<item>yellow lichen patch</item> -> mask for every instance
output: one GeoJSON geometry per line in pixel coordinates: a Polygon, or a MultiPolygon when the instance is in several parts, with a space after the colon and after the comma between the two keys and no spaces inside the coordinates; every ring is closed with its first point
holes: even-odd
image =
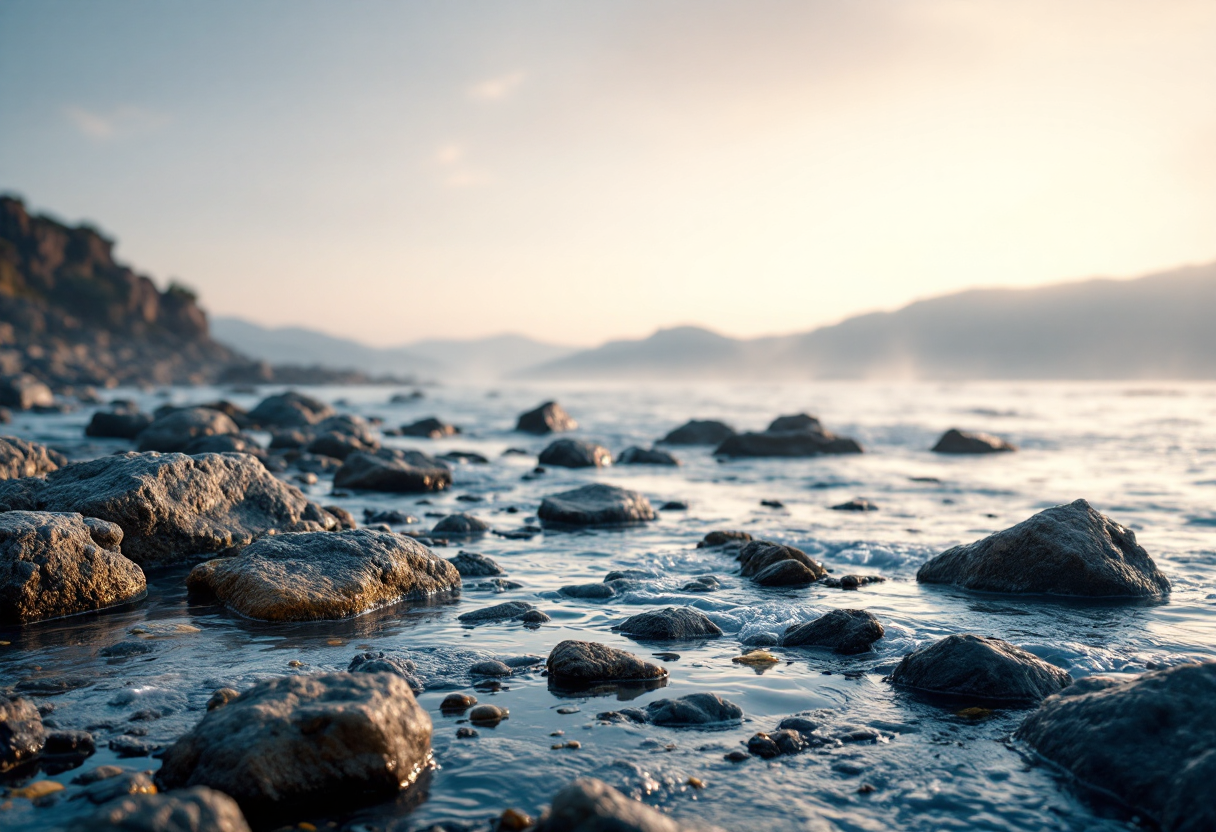
{"type": "Polygon", "coordinates": [[[779,663],[780,659],[765,650],[755,650],[741,656],[733,657],[732,662],[753,667],[762,666],[766,666],[779,663]]]}
{"type": "Polygon", "coordinates": [[[65,789],[62,784],[54,781],[44,780],[32,783],[22,788],[12,790],[9,796],[23,798],[30,800],[35,800],[65,789]]]}

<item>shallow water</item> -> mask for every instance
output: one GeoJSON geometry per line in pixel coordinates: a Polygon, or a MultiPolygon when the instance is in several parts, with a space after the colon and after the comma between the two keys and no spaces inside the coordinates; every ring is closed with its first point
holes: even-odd
{"type": "MultiPolygon", "coordinates": [[[[148,572],[148,599],[127,608],[0,632],[0,687],[16,685],[55,707],[47,722],[94,731],[101,749],[80,768],[51,777],[61,783],[104,763],[154,770],[156,758],[118,759],[105,743],[133,729],[164,746],[198,721],[213,690],[279,675],[341,669],[361,650],[410,650],[429,686],[419,699],[434,717],[434,771],[398,802],[331,818],[342,828],[412,830],[440,822],[482,823],[511,805],[534,815],[561,785],[578,775],[594,775],[677,816],[702,818],[730,829],[1122,829],[1134,820],[1088,799],[1007,740],[1025,713],[1010,709],[975,723],[955,714],[958,707],[902,695],[881,680],[905,652],[951,633],[972,632],[1006,638],[1073,673],[1139,673],[1148,666],[1216,655],[1216,384],[821,384],[801,386],[689,385],[567,387],[433,388],[421,402],[389,405],[386,388],[324,388],[314,392],[345,409],[400,425],[431,414],[464,427],[465,435],[440,441],[388,438],[386,444],[438,453],[455,449],[480,451],[492,464],[456,466],[454,489],[439,495],[331,495],[328,479],[304,488],[315,500],[344,506],[361,519],[364,507],[402,509],[431,524],[427,512],[469,511],[508,531],[528,523],[543,496],[595,480],[641,490],[655,503],[686,499],[689,511],[664,513],[644,529],[548,533],[521,541],[492,535],[436,551],[449,558],[462,548],[492,556],[522,588],[498,594],[467,588],[460,599],[391,607],[348,621],[283,626],[246,621],[219,607],[188,604],[181,569],[148,572]],[[1080,603],[981,595],[915,583],[916,567],[942,549],[1008,527],[1040,509],[1082,497],[1132,530],[1175,586],[1167,602],[1080,603]],[[818,413],[827,428],[862,441],[867,454],[836,458],[716,462],[707,447],[672,449],[685,463],[677,470],[624,466],[598,471],[556,469],[527,480],[535,456],[501,455],[509,446],[537,453],[550,440],[512,432],[516,414],[555,397],[582,423],[574,435],[599,440],[615,453],[632,444],[648,444],[688,418],[720,418],[742,429],[761,429],[777,414],[818,413]],[[465,670],[478,657],[545,654],[566,637],[599,641],[639,653],[678,652],[665,688],[580,697],[551,692],[539,672],[516,674],[497,691],[476,690],[479,700],[509,708],[511,718],[469,740],[455,738],[458,719],[441,715],[437,705],[451,689],[473,690],[465,670]],[[767,591],[739,578],[731,555],[694,547],[705,532],[726,527],[798,546],[837,573],[882,574],[890,580],[851,593],[824,587],[767,591]],[[874,654],[851,658],[773,647],[783,662],[762,673],[732,662],[745,640],[813,618],[833,607],[868,608],[888,627],[874,654]],[[812,711],[829,728],[870,725],[886,738],[766,761],[727,762],[723,755],[787,715],[812,711]],[[744,723],[704,731],[602,723],[593,718],[602,711],[700,691],[715,692],[743,707],[744,723]],[[613,625],[643,608],[685,603],[704,610],[727,634],[720,639],[689,643],[638,643],[612,632],[613,625]],[[995,432],[1022,446],[1017,454],[950,459],[926,451],[951,426],[995,432]],[[463,628],[455,617],[472,609],[516,598],[534,603],[554,619],[536,631],[510,623],[463,628]],[[621,569],[651,570],[657,577],[606,603],[565,598],[556,591],[621,569]],[[703,573],[717,575],[724,587],[713,593],[684,593],[678,587],[703,573]],[[865,514],[828,509],[855,496],[869,497],[881,510],[865,514]],[[98,652],[118,642],[138,642],[150,652],[108,659],[98,652]],[[41,694],[27,689],[49,681],[72,690],[41,694]],[[760,500],[780,500],[785,509],[763,508],[760,500]],[[581,749],[550,748],[571,738],[581,749]]],[[[127,443],[83,440],[88,408],[64,416],[17,415],[5,433],[46,442],[83,458],[127,447],[127,443]]],[[[71,784],[45,807],[14,798],[0,814],[5,828],[52,829],[87,809],[71,784]]],[[[156,394],[113,392],[153,408],[166,398],[182,404],[225,397],[249,407],[260,398],[205,388],[156,394]]]]}

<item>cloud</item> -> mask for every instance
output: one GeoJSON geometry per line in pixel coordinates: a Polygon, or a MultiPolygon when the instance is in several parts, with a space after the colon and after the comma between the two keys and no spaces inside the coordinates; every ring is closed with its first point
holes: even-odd
{"type": "Polygon", "coordinates": [[[516,90],[525,79],[525,72],[517,71],[511,73],[482,81],[471,86],[468,90],[469,97],[476,100],[489,101],[495,101],[507,98],[516,90]]]}
{"type": "Polygon", "coordinates": [[[168,123],[169,116],[129,105],[124,105],[105,111],[97,111],[74,106],[64,107],[64,113],[81,134],[91,139],[106,140],[147,132],[157,129],[168,123]]]}
{"type": "Polygon", "coordinates": [[[445,186],[455,188],[466,188],[480,186],[488,183],[492,180],[489,174],[471,167],[466,163],[467,155],[465,146],[455,143],[449,143],[439,147],[433,158],[440,170],[441,180],[445,186]]]}

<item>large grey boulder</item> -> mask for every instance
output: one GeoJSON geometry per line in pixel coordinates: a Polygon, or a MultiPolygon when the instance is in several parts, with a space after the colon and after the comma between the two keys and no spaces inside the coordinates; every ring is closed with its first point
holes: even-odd
{"type": "Polygon", "coordinates": [[[709,725],[740,720],[743,715],[742,708],[714,693],[695,693],[674,699],[661,699],[650,702],[647,706],[648,721],[655,725],[676,727],[709,725]]]}
{"type": "Polygon", "coordinates": [[[19,767],[38,757],[42,752],[46,739],[46,735],[38,708],[32,701],[19,697],[11,699],[0,694],[0,774],[19,767]]]}
{"type": "Polygon", "coordinates": [[[830,649],[845,656],[870,651],[873,643],[884,636],[885,630],[876,617],[864,610],[836,609],[813,621],[795,625],[785,632],[780,641],[782,647],[812,646],[830,649]]]}
{"type": "Polygon", "coordinates": [[[1033,704],[1067,687],[1073,681],[1068,673],[1001,639],[963,634],[950,636],[905,656],[889,677],[891,684],[931,693],[945,694],[979,700],[1017,704],[1033,704]]]}
{"type": "Polygon", "coordinates": [[[243,549],[237,557],[213,559],[198,565],[191,572],[186,583],[193,592],[214,594],[224,605],[249,618],[272,621],[297,621],[348,618],[401,600],[459,588],[462,583],[457,569],[412,538],[390,532],[359,530],[286,534],[263,537],[243,549]]]}
{"type": "Polygon", "coordinates": [[[254,423],[264,427],[302,427],[315,424],[334,414],[333,408],[323,402],[295,391],[288,391],[282,394],[268,397],[258,404],[248,415],[254,423]]]}
{"type": "Polygon", "coordinates": [[[86,437],[135,439],[140,433],[152,424],[154,418],[131,405],[130,407],[116,407],[110,410],[100,410],[94,413],[85,430],[86,437]]]}
{"type": "Polygon", "coordinates": [[[542,435],[555,432],[563,432],[577,429],[578,423],[556,402],[550,401],[544,403],[535,409],[521,414],[518,419],[516,429],[518,431],[542,435]]]}
{"type": "Polygon", "coordinates": [[[126,453],[68,465],[48,474],[45,479],[30,478],[0,482],[0,510],[72,512],[113,522],[123,530],[123,554],[140,565],[181,563],[228,548],[245,545],[272,530],[279,532],[329,530],[338,526],[335,518],[304,497],[299,490],[274,478],[256,458],[241,454],[205,454],[197,456],[151,453],[126,453]]]}
{"type": "Polygon", "coordinates": [[[716,637],[722,635],[722,630],[702,612],[690,607],[667,607],[663,609],[643,612],[629,618],[618,627],[621,633],[637,639],[650,640],[681,640],[716,637]]]}
{"type": "Polygon", "coordinates": [[[1165,832],[1195,832],[1216,829],[1216,802],[1212,798],[1212,785],[1216,779],[1216,662],[1186,664],[1124,680],[1090,676],[1044,701],[1018,729],[1016,737],[1032,746],[1043,758],[1071,772],[1079,780],[1117,798],[1154,821],[1165,832]]]}
{"type": "Polygon", "coordinates": [[[192,407],[173,411],[153,421],[137,438],[138,451],[180,452],[185,450],[194,440],[211,436],[239,433],[239,428],[233,420],[222,412],[208,408],[192,407]]]}
{"type": "Polygon", "coordinates": [[[39,476],[56,470],[67,463],[66,456],[37,443],[14,437],[0,437],[0,480],[39,476]]]}
{"type": "Polygon", "coordinates": [[[19,624],[91,611],[126,603],[142,596],[146,590],[144,574],[139,566],[121,554],[122,530],[115,524],[77,514],[13,511],[0,513],[0,624],[19,624]]]}
{"type": "Polygon", "coordinates": [[[1134,533],[1092,508],[1084,499],[1050,508],[1010,528],[976,542],[950,549],[925,563],[918,571],[917,580],[924,583],[944,583],[978,591],[1094,597],[1152,597],[1170,592],[1170,583],[1143,548],[1138,545],[1134,533]]]}
{"type": "Polygon", "coordinates": [[[540,820],[535,832],[722,832],[718,828],[695,822],[681,822],[645,804],[627,797],[602,781],[591,778],[581,778],[560,790],[554,797],[550,807],[540,820]]]}
{"type": "Polygon", "coordinates": [[[26,373],[0,377],[0,406],[23,410],[39,407],[53,407],[54,397],[49,387],[34,376],[26,373]]]}
{"type": "Polygon", "coordinates": [[[420,452],[407,452],[382,449],[374,453],[356,452],[347,456],[342,467],[335,473],[334,487],[400,493],[440,491],[450,486],[452,481],[451,470],[444,464],[420,452]]]}
{"type": "Polygon", "coordinates": [[[668,672],[663,668],[645,661],[631,653],[597,643],[572,640],[565,640],[555,646],[548,657],[546,665],[551,680],[579,683],[589,683],[607,681],[651,680],[665,678],[668,672]]]}
{"type": "Polygon", "coordinates": [[[164,794],[137,793],[104,803],[94,814],[78,821],[69,828],[70,832],[88,832],[111,829],[123,832],[250,832],[250,828],[236,802],[224,793],[201,786],[197,786],[164,794]]]}
{"type": "Polygon", "coordinates": [[[998,437],[983,432],[967,432],[952,428],[942,436],[931,450],[936,453],[947,454],[984,454],[1017,451],[1016,446],[998,437]]]}
{"type": "Polygon", "coordinates": [[[223,792],[236,800],[251,821],[286,818],[314,811],[384,800],[415,780],[428,763],[432,725],[404,679],[392,673],[329,673],[283,677],[259,683],[224,705],[207,712],[198,724],[168,749],[155,779],[161,788],[175,789],[202,785],[223,792]]]}
{"type": "Polygon", "coordinates": [[[593,442],[568,438],[556,440],[546,447],[538,456],[538,462],[543,465],[547,465],[570,468],[601,467],[612,464],[611,454],[606,448],[593,442]]]}
{"type": "Polygon", "coordinates": [[[604,526],[637,524],[654,520],[656,515],[648,499],[642,494],[615,486],[597,483],[544,498],[537,514],[541,520],[551,524],[604,526]]]}
{"type": "Polygon", "coordinates": [[[728,425],[719,421],[709,420],[691,420],[683,425],[671,431],[659,441],[664,444],[693,445],[717,445],[736,434],[735,430],[728,425]]]}
{"type": "Polygon", "coordinates": [[[822,455],[861,453],[862,447],[853,439],[836,435],[823,429],[818,419],[805,413],[789,416],[783,416],[773,421],[764,432],[736,434],[722,441],[714,451],[715,455],[733,457],[810,457],[822,455]]]}

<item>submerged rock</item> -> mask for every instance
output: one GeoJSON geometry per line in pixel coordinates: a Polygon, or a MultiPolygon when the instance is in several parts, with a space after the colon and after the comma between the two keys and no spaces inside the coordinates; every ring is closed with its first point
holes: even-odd
{"type": "Polygon", "coordinates": [[[483,534],[491,529],[489,524],[471,515],[462,513],[446,516],[436,523],[432,530],[432,535],[461,536],[479,534],[483,534]]]}
{"type": "Polygon", "coordinates": [[[0,774],[17,768],[37,758],[42,752],[46,738],[45,732],[38,708],[32,701],[21,697],[9,698],[0,693],[0,774]]]}
{"type": "Polygon", "coordinates": [[[460,428],[443,422],[435,417],[429,417],[401,427],[399,431],[402,436],[421,437],[434,439],[454,436],[461,433],[460,428]]]}
{"type": "Polygon", "coordinates": [[[841,511],[866,512],[877,511],[878,507],[868,499],[860,497],[856,497],[846,502],[831,506],[831,510],[841,511]]]}
{"type": "Polygon", "coordinates": [[[978,432],[967,432],[952,428],[942,436],[931,450],[936,453],[949,454],[980,454],[1004,452],[1011,452],[1017,450],[1016,446],[1004,440],[989,434],[978,432]]]}
{"type": "Polygon", "coordinates": [[[368,651],[357,654],[349,664],[347,670],[352,673],[391,673],[405,680],[413,693],[421,693],[425,688],[425,682],[419,675],[419,671],[416,663],[403,655],[390,653],[383,651],[368,651]]]}
{"type": "Polygon", "coordinates": [[[905,656],[889,677],[891,684],[927,692],[952,695],[997,702],[1033,704],[1067,687],[1073,680],[1068,673],[1001,639],[964,634],[950,636],[905,656]]]}
{"type": "Polygon", "coordinates": [[[40,476],[54,471],[68,463],[63,454],[36,443],[14,437],[0,437],[0,480],[14,479],[40,476]]]}
{"type": "Polygon", "coordinates": [[[529,613],[538,611],[534,605],[521,601],[510,601],[458,615],[458,621],[469,625],[516,620],[529,613]]]}
{"type": "Polygon", "coordinates": [[[618,628],[621,633],[638,639],[653,640],[681,640],[722,636],[722,630],[702,612],[689,607],[667,607],[663,609],[644,612],[633,616],[624,621],[618,628]]]}
{"type": "Polygon", "coordinates": [[[551,443],[540,453],[538,460],[539,464],[571,468],[594,467],[601,467],[612,464],[612,457],[607,449],[595,443],[583,440],[571,439],[560,439],[551,443]]]}
{"type": "Polygon", "coordinates": [[[536,832],[722,832],[715,827],[698,823],[684,823],[625,795],[599,780],[591,778],[581,778],[560,790],[554,797],[551,805],[536,827],[536,832]]]}
{"type": "Polygon", "coordinates": [[[136,793],[106,803],[91,816],[69,827],[70,832],[91,832],[95,830],[115,829],[125,832],[249,832],[250,828],[236,802],[225,793],[200,786],[165,794],[136,793]]]}
{"type": "Polygon", "coordinates": [[[393,492],[399,493],[441,491],[450,486],[452,481],[451,470],[444,464],[419,452],[405,452],[382,449],[374,453],[353,453],[347,457],[341,468],[335,473],[334,484],[336,488],[393,492]]]}
{"type": "Polygon", "coordinates": [[[571,525],[622,525],[653,521],[656,515],[648,499],[640,493],[610,485],[596,483],[544,498],[538,512],[538,517],[544,522],[571,525]]]}
{"type": "Polygon", "coordinates": [[[1043,702],[1018,729],[1016,737],[1032,746],[1042,757],[1067,770],[1083,782],[1113,796],[1152,819],[1165,832],[1196,832],[1216,828],[1216,807],[1211,790],[1216,771],[1216,723],[1211,706],[1216,699],[1216,661],[1199,664],[1186,664],[1124,680],[1090,676],[1043,702]]]}
{"type": "Polygon", "coordinates": [[[156,777],[159,787],[173,789],[201,785],[220,790],[237,801],[247,816],[257,820],[273,818],[276,822],[311,811],[332,811],[337,807],[374,802],[389,798],[414,780],[428,762],[432,726],[429,716],[417,703],[405,680],[390,673],[332,673],[284,677],[260,682],[223,707],[208,712],[196,726],[168,749],[156,777]]]}
{"type": "Polygon", "coordinates": [[[822,577],[821,572],[797,560],[788,559],[775,562],[756,573],[752,579],[758,586],[773,587],[796,587],[809,585],[822,577]]]}
{"type": "Polygon", "coordinates": [[[717,445],[736,434],[735,430],[723,422],[711,420],[690,420],[683,425],[671,431],[659,441],[664,444],[691,445],[717,445]]]}
{"type": "Polygon", "coordinates": [[[123,533],[117,525],[99,519],[72,514],[14,511],[0,513],[0,624],[22,624],[115,606],[139,598],[146,590],[144,574],[138,565],[122,555],[120,549],[123,533]]]}
{"type": "Polygon", "coordinates": [[[667,671],[663,668],[645,661],[631,653],[596,643],[573,640],[565,640],[555,646],[548,657],[546,665],[551,679],[575,683],[588,683],[606,681],[652,680],[667,677],[667,671]]]}
{"type": "Polygon", "coordinates": [[[553,401],[549,401],[532,410],[520,415],[517,422],[516,430],[541,435],[556,432],[561,432],[575,430],[578,426],[577,422],[567,414],[559,404],[553,401]]]}
{"type": "Polygon", "coordinates": [[[346,618],[402,600],[461,587],[457,569],[411,538],[389,532],[363,530],[287,534],[264,537],[247,546],[237,557],[214,559],[196,566],[186,581],[191,590],[210,593],[236,612],[253,619],[275,621],[297,621],[346,618]]]}
{"type": "Polygon", "coordinates": [[[799,549],[761,540],[751,540],[741,548],[737,557],[741,565],[740,575],[750,577],[760,585],[773,586],[803,585],[819,580],[827,574],[824,568],[799,549]]]}
{"type": "Polygon", "coordinates": [[[494,560],[484,555],[477,553],[462,551],[456,556],[447,560],[454,566],[462,577],[485,577],[505,574],[494,560]]]}
{"type": "Polygon", "coordinates": [[[333,409],[328,405],[316,399],[294,391],[288,391],[282,394],[268,397],[258,404],[248,415],[251,421],[263,427],[278,427],[293,428],[313,425],[334,414],[333,409]]]}
{"type": "Polygon", "coordinates": [[[144,430],[152,424],[152,416],[133,407],[123,407],[110,410],[100,410],[94,413],[85,430],[85,436],[99,438],[111,438],[134,439],[144,430]]]}
{"type": "Polygon", "coordinates": [[[72,512],[113,522],[123,530],[123,555],[144,566],[186,562],[233,546],[242,546],[273,529],[279,532],[328,530],[336,527],[336,520],[294,488],[275,478],[255,457],[237,454],[206,454],[198,456],[131,452],[68,465],[42,478],[0,482],[0,510],[72,512]]]}
{"type": "Polygon", "coordinates": [[[762,433],[749,433],[737,434],[724,440],[714,451],[715,455],[733,457],[807,457],[831,454],[862,453],[862,448],[854,439],[837,436],[823,429],[817,418],[804,414],[779,417],[762,433]]]}
{"type": "Polygon", "coordinates": [[[210,436],[239,433],[239,428],[231,418],[219,411],[201,407],[192,407],[172,411],[152,422],[137,438],[138,451],[181,452],[194,440],[210,436]]]}
{"type": "Polygon", "coordinates": [[[796,625],[787,630],[781,640],[781,647],[813,646],[831,649],[838,653],[848,655],[870,651],[873,643],[884,636],[885,630],[876,617],[864,610],[836,609],[813,621],[796,625]]]}
{"type": "Polygon", "coordinates": [[[662,699],[651,702],[647,706],[648,721],[655,725],[666,726],[682,726],[705,725],[739,720],[744,716],[741,708],[713,693],[695,693],[675,699],[662,699]]]}
{"type": "Polygon", "coordinates": [[[679,466],[681,462],[668,452],[654,448],[646,449],[634,446],[626,449],[616,458],[616,463],[622,465],[650,465],[679,466]]]}
{"type": "Polygon", "coordinates": [[[702,540],[697,543],[697,548],[707,548],[723,546],[741,547],[754,539],[748,532],[725,530],[722,531],[712,531],[706,534],[702,540]]]}
{"type": "Polygon", "coordinates": [[[1085,500],[1050,508],[1010,528],[976,542],[952,548],[925,563],[916,574],[921,583],[944,583],[981,591],[1093,597],[1150,597],[1170,592],[1170,583],[1143,548],[1137,544],[1134,533],[1093,509],[1085,500]]]}

